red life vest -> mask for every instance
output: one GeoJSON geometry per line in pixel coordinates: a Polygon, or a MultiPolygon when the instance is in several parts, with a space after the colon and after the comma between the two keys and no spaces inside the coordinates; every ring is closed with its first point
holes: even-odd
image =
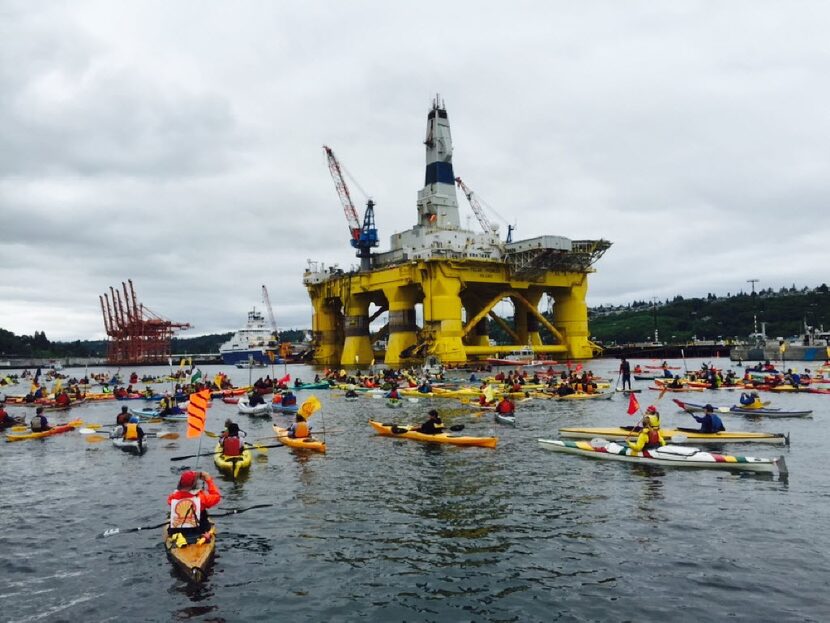
{"type": "Polygon", "coordinates": [[[647,432],[648,432],[648,440],[647,444],[650,446],[660,446],[660,437],[659,430],[654,428],[650,428],[647,432]]]}
{"type": "Polygon", "coordinates": [[[243,445],[242,441],[239,437],[234,436],[230,437],[226,437],[223,441],[223,454],[226,456],[240,456],[242,453],[243,445]]]}

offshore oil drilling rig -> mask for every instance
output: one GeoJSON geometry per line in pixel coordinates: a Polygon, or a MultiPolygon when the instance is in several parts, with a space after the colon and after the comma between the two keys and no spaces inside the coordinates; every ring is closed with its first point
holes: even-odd
{"type": "Polygon", "coordinates": [[[353,205],[340,165],[330,148],[325,147],[330,171],[348,219],[352,246],[356,248],[361,267],[348,272],[309,261],[303,280],[311,298],[314,362],[321,365],[364,366],[382,356],[386,365],[395,366],[430,357],[444,364],[459,364],[513,350],[530,349],[551,359],[588,359],[599,349],[589,341],[587,305],[587,276],[611,243],[605,240],[573,240],[552,234],[513,242],[509,226],[506,242],[499,239],[497,228],[490,223],[475,196],[453,172],[450,125],[443,101],[437,95],[427,118],[425,183],[417,198],[417,225],[391,236],[389,252],[371,253],[378,241],[373,202],[369,199],[362,224],[353,205]],[[484,231],[478,233],[461,228],[456,194],[456,183],[461,187],[484,231]],[[489,321],[498,323],[515,344],[492,346],[489,337],[489,321]],[[515,312],[511,323],[493,311],[504,299],[512,301],[515,312]],[[553,302],[550,320],[537,309],[544,294],[553,302]],[[387,311],[389,321],[375,333],[370,335],[370,324],[387,311]],[[386,339],[385,353],[373,350],[373,344],[386,339]],[[543,344],[539,326],[545,327],[552,339],[543,344]]]}

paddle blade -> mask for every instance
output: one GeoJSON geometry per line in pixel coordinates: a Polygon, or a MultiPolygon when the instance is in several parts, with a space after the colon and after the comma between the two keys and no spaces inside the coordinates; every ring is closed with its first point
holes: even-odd
{"type": "Polygon", "coordinates": [[[17,426],[12,426],[11,429],[14,432],[24,432],[29,430],[29,427],[24,425],[15,425],[17,426]]]}
{"type": "Polygon", "coordinates": [[[594,438],[590,440],[590,444],[592,448],[605,448],[608,444],[608,440],[601,438],[594,438]]]}
{"type": "Polygon", "coordinates": [[[179,433],[171,432],[167,432],[169,433],[159,433],[155,436],[159,439],[165,439],[174,440],[179,438],[179,433]]]}
{"type": "Polygon", "coordinates": [[[95,434],[90,434],[85,437],[85,440],[92,443],[99,442],[106,440],[108,438],[101,435],[95,434]]]}

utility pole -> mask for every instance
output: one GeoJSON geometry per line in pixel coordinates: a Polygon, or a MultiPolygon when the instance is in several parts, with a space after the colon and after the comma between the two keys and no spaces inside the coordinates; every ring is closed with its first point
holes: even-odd
{"type": "Polygon", "coordinates": [[[754,300],[755,294],[755,283],[759,282],[759,279],[748,279],[747,282],[751,284],[751,295],[754,300]]]}
{"type": "Polygon", "coordinates": [[[656,345],[659,341],[658,337],[657,318],[657,304],[658,298],[653,296],[652,301],[653,310],[654,330],[654,342],[656,345]]]}
{"type": "Polygon", "coordinates": [[[753,333],[757,334],[757,323],[756,300],[755,285],[760,279],[748,279],[747,282],[751,284],[751,293],[753,313],[753,333]]]}

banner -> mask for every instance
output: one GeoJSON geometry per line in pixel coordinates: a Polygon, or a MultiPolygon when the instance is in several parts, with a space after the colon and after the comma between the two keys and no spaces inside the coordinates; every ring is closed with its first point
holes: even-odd
{"type": "Polygon", "coordinates": [[[320,409],[322,405],[316,397],[312,395],[307,399],[303,402],[299,409],[299,414],[303,416],[306,420],[315,412],[320,409]]]}
{"type": "Polygon", "coordinates": [[[207,404],[211,394],[209,390],[201,390],[203,391],[191,393],[187,413],[187,438],[199,438],[205,429],[206,419],[207,404]]]}
{"type": "Polygon", "coordinates": [[[635,394],[631,393],[629,400],[629,405],[627,411],[628,415],[634,415],[641,408],[636,398],[635,394]]]}
{"type": "Polygon", "coordinates": [[[200,369],[195,369],[192,374],[190,381],[191,384],[195,384],[199,382],[200,381],[202,377],[202,373],[200,369]]]}

